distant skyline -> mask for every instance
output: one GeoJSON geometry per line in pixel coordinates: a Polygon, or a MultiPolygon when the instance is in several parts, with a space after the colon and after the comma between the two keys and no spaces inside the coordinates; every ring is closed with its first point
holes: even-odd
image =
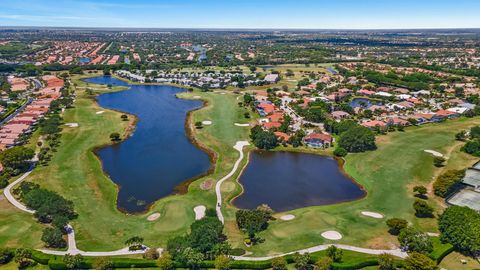
{"type": "Polygon", "coordinates": [[[0,26],[41,26],[64,27],[121,27],[144,28],[236,28],[309,29],[396,29],[459,28],[480,28],[480,0],[404,0],[400,1],[386,0],[289,0],[186,0],[154,1],[138,0],[134,1],[116,0],[19,0],[0,0],[0,26]]]}

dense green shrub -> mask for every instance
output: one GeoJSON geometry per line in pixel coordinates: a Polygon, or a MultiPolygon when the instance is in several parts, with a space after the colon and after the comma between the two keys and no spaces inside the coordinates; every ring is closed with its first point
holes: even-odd
{"type": "Polygon", "coordinates": [[[433,213],[434,210],[426,201],[417,199],[413,204],[414,209],[415,211],[415,215],[422,218],[425,217],[432,217],[434,216],[433,213]]]}
{"type": "Polygon", "coordinates": [[[25,204],[30,208],[36,210],[35,215],[40,222],[48,223],[52,221],[56,216],[61,216],[69,218],[67,219],[72,219],[76,217],[73,207],[73,202],[67,200],[55,192],[41,188],[36,188],[25,194],[22,194],[22,199],[25,204]]]}
{"type": "Polygon", "coordinates": [[[460,149],[463,151],[471,155],[478,157],[480,157],[480,141],[479,139],[475,139],[470,141],[469,141],[460,149]]]}
{"type": "Polygon", "coordinates": [[[6,169],[14,171],[16,175],[16,173],[21,171],[25,171],[30,165],[30,161],[34,156],[34,152],[32,149],[21,146],[17,146],[5,150],[0,153],[0,161],[5,168],[6,169]]]}
{"type": "Polygon", "coordinates": [[[452,206],[446,209],[442,215],[440,215],[438,222],[441,233],[441,239],[454,245],[459,250],[473,254],[480,252],[480,214],[473,210],[467,207],[452,206]]]}
{"type": "Polygon", "coordinates": [[[434,270],[438,269],[436,263],[428,257],[423,254],[416,252],[412,252],[409,256],[405,261],[404,265],[404,269],[409,270],[434,270]]]}
{"type": "Polygon", "coordinates": [[[398,240],[402,249],[408,250],[410,252],[416,252],[421,253],[428,254],[433,251],[433,244],[430,238],[427,234],[420,231],[412,227],[407,227],[401,231],[398,237],[398,240]]]}
{"type": "Polygon", "coordinates": [[[386,223],[389,228],[389,233],[393,235],[398,235],[402,229],[406,228],[408,226],[408,222],[406,220],[397,218],[387,219],[386,223]]]}
{"type": "Polygon", "coordinates": [[[369,129],[365,127],[361,126],[358,126],[351,128],[344,132],[340,136],[339,142],[339,146],[345,149],[349,152],[363,152],[369,150],[375,150],[376,148],[375,140],[375,136],[373,132],[369,129]]]}
{"type": "Polygon", "coordinates": [[[61,230],[57,228],[45,228],[42,234],[41,240],[45,243],[47,247],[56,248],[62,248],[66,247],[66,242],[63,238],[63,234],[61,230]]]}
{"type": "Polygon", "coordinates": [[[343,157],[347,155],[348,154],[347,150],[341,147],[336,147],[333,153],[333,154],[338,157],[343,157]]]}
{"type": "Polygon", "coordinates": [[[277,138],[272,131],[264,131],[260,126],[256,126],[251,129],[251,134],[250,136],[255,146],[260,149],[269,150],[275,148],[278,144],[278,140],[277,138]]]}
{"type": "Polygon", "coordinates": [[[6,264],[12,260],[14,255],[12,251],[8,249],[2,249],[4,248],[0,249],[0,265],[5,264],[6,264]]]}
{"type": "Polygon", "coordinates": [[[1,175],[0,176],[0,189],[2,189],[8,186],[9,182],[8,179],[9,181],[9,177],[5,174],[1,175]]]}
{"type": "Polygon", "coordinates": [[[437,178],[433,184],[433,187],[435,195],[445,198],[446,197],[454,191],[457,185],[465,175],[465,171],[463,170],[449,170],[444,173],[437,177],[437,178]]]}

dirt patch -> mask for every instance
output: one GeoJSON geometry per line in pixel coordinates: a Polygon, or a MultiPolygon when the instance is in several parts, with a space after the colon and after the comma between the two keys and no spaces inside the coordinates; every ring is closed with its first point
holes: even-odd
{"type": "Polygon", "coordinates": [[[213,185],[213,180],[209,179],[207,180],[206,180],[200,184],[200,188],[203,190],[207,190],[211,189],[211,188],[213,185]]]}
{"type": "Polygon", "coordinates": [[[387,233],[378,234],[375,238],[371,239],[366,243],[366,247],[374,249],[393,249],[398,248],[398,242],[396,239],[396,237],[391,235],[387,233]]]}

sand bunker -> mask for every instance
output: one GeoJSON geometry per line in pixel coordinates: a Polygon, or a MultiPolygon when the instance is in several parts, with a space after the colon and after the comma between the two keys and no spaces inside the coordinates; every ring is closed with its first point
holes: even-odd
{"type": "Polygon", "coordinates": [[[365,216],[370,217],[377,219],[382,219],[384,216],[383,215],[379,213],[366,211],[362,211],[361,214],[365,216]]]}
{"type": "Polygon", "coordinates": [[[207,121],[202,121],[202,125],[211,125],[212,123],[212,121],[205,120],[207,121]]]}
{"type": "Polygon", "coordinates": [[[250,124],[246,124],[234,123],[235,126],[243,127],[247,127],[251,125],[250,124]]]}
{"type": "Polygon", "coordinates": [[[204,216],[205,218],[206,207],[204,205],[201,205],[194,207],[194,209],[193,209],[195,213],[195,220],[199,220],[203,218],[204,216]]]}
{"type": "Polygon", "coordinates": [[[147,217],[148,222],[149,221],[153,221],[157,220],[160,216],[160,213],[154,213],[150,215],[147,217]]]}
{"type": "Polygon", "coordinates": [[[79,124],[77,123],[67,123],[64,125],[72,128],[75,128],[79,126],[79,124]]]}
{"type": "Polygon", "coordinates": [[[432,150],[425,150],[423,151],[431,154],[435,157],[443,157],[443,154],[439,152],[432,150]]]}
{"type": "Polygon", "coordinates": [[[200,99],[202,97],[200,96],[196,95],[198,96],[193,96],[194,99],[200,99]]]}
{"type": "Polygon", "coordinates": [[[97,115],[102,114],[106,111],[97,111],[96,113],[97,115]]]}
{"type": "Polygon", "coordinates": [[[207,180],[205,181],[200,184],[200,188],[203,190],[209,190],[213,185],[213,181],[211,180],[207,180]]]}
{"type": "Polygon", "coordinates": [[[342,236],[339,232],[335,231],[328,231],[324,232],[320,235],[323,237],[330,240],[338,240],[342,239],[342,236]]]}
{"type": "Polygon", "coordinates": [[[296,217],[294,215],[290,214],[286,215],[284,215],[280,217],[281,220],[286,221],[292,220],[296,217]]]}

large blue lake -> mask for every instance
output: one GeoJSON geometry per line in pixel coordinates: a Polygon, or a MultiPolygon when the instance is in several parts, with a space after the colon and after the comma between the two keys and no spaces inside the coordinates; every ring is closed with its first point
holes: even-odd
{"type": "Polygon", "coordinates": [[[132,136],[120,143],[99,149],[97,153],[102,162],[104,170],[120,188],[118,196],[117,204],[120,209],[133,213],[145,211],[148,205],[161,198],[174,193],[177,186],[184,182],[206,173],[210,166],[210,160],[207,153],[195,146],[187,137],[185,126],[187,112],[202,106],[202,102],[197,100],[186,100],[175,98],[177,93],[185,90],[177,87],[154,85],[130,85],[120,80],[107,76],[92,78],[84,80],[90,83],[129,86],[130,90],[103,94],[96,99],[100,106],[125,112],[136,115],[139,120],[132,136]]]}

